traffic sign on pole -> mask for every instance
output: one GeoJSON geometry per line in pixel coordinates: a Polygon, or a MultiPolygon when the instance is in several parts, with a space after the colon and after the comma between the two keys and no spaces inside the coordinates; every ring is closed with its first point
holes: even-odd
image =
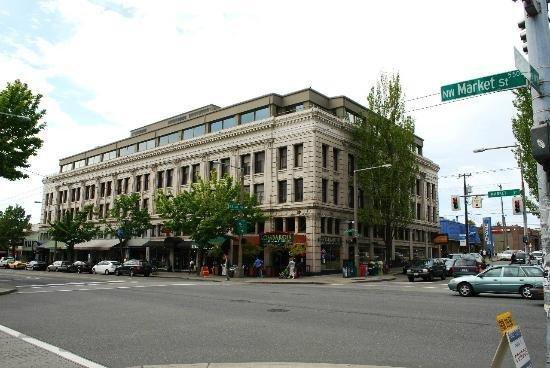
{"type": "Polygon", "coordinates": [[[491,198],[497,197],[514,196],[520,195],[521,192],[520,189],[507,189],[509,190],[489,191],[488,193],[488,197],[491,198]]]}
{"type": "Polygon", "coordinates": [[[540,87],[540,83],[539,74],[529,63],[514,46],[514,53],[515,65],[518,70],[529,82],[532,87],[540,94],[541,92],[540,87]]]}
{"type": "Polygon", "coordinates": [[[243,208],[242,204],[235,202],[230,202],[228,205],[228,209],[232,211],[239,211],[243,209],[243,208]]]}
{"type": "Polygon", "coordinates": [[[526,79],[518,70],[502,73],[447,85],[441,87],[441,99],[443,102],[472,96],[482,94],[513,89],[526,86],[526,79]]]}

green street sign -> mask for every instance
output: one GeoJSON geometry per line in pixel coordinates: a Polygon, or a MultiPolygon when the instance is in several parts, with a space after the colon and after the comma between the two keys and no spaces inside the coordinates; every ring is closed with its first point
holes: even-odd
{"type": "Polygon", "coordinates": [[[511,189],[509,190],[489,191],[488,193],[488,197],[491,198],[497,197],[514,196],[520,195],[520,189],[511,189]]]}
{"type": "Polygon", "coordinates": [[[530,84],[539,94],[541,93],[540,84],[540,80],[538,72],[533,68],[518,50],[514,47],[514,53],[515,65],[516,67],[530,83],[530,84]]]}
{"type": "Polygon", "coordinates": [[[236,223],[235,230],[236,234],[241,235],[245,234],[247,232],[248,228],[248,224],[245,220],[239,219],[236,223]]]}
{"type": "Polygon", "coordinates": [[[228,205],[228,209],[232,211],[239,211],[243,209],[243,207],[240,203],[234,202],[230,202],[228,205]]]}
{"type": "Polygon", "coordinates": [[[454,84],[446,85],[441,87],[441,98],[442,102],[463,98],[481,94],[507,90],[521,87],[525,87],[527,84],[525,77],[517,70],[512,71],[466,81],[460,82],[454,84]]]}

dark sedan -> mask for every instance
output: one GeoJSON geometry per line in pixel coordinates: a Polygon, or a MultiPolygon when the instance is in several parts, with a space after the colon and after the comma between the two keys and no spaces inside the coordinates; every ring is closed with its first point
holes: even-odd
{"type": "Polygon", "coordinates": [[[76,261],[68,267],[66,272],[83,273],[92,273],[92,265],[82,261],[76,261]]]}
{"type": "Polygon", "coordinates": [[[420,277],[424,280],[432,281],[435,277],[439,277],[444,281],[446,277],[446,270],[445,263],[439,259],[417,259],[412,261],[412,262],[406,273],[409,281],[413,282],[415,278],[420,277]]]}
{"type": "Polygon", "coordinates": [[[451,269],[453,277],[457,277],[469,275],[476,275],[483,271],[481,264],[473,258],[462,258],[457,260],[456,260],[454,264],[451,269]]]}
{"type": "Polygon", "coordinates": [[[31,261],[26,264],[26,270],[32,270],[41,271],[45,271],[47,267],[47,266],[46,262],[40,261],[31,261]]]}
{"type": "Polygon", "coordinates": [[[126,262],[121,266],[117,267],[115,273],[117,276],[124,275],[135,276],[133,275],[141,274],[147,277],[152,273],[152,267],[147,261],[135,260],[130,260],[126,262]]]}

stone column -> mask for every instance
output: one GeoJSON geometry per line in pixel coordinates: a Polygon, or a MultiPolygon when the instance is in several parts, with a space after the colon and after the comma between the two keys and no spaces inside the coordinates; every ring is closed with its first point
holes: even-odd
{"type": "Polygon", "coordinates": [[[173,170],[174,170],[173,179],[173,192],[176,196],[179,192],[180,194],[181,180],[181,175],[182,175],[181,171],[182,165],[181,161],[178,161],[175,166],[173,170]]]}

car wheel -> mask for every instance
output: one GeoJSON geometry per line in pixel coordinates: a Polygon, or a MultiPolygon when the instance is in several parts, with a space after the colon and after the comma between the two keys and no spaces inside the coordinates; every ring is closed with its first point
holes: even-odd
{"type": "Polygon", "coordinates": [[[92,274],[96,274],[96,273],[95,269],[92,269],[91,273],[92,271],[92,274]]]}
{"type": "Polygon", "coordinates": [[[116,270],[118,271],[115,272],[116,276],[120,276],[121,275],[120,271],[116,270]]]}
{"type": "Polygon", "coordinates": [[[134,270],[132,269],[130,269],[129,276],[132,277],[134,276],[134,270]]]}
{"type": "Polygon", "coordinates": [[[459,284],[457,288],[458,291],[461,296],[466,297],[473,295],[473,291],[472,286],[468,283],[464,282],[464,283],[459,284]]]}
{"type": "Polygon", "coordinates": [[[414,282],[414,277],[408,277],[409,282],[414,282]]]}
{"type": "Polygon", "coordinates": [[[107,268],[104,273],[105,275],[109,275],[109,271],[107,268]]]}
{"type": "Polygon", "coordinates": [[[145,273],[144,275],[145,277],[149,277],[150,275],[150,273],[145,273]]]}
{"type": "Polygon", "coordinates": [[[519,291],[521,296],[525,299],[532,299],[533,297],[532,293],[530,291],[531,286],[529,285],[525,285],[521,287],[519,291]]]}
{"type": "Polygon", "coordinates": [[[432,280],[433,282],[433,274],[429,274],[427,278],[427,280],[431,282],[432,280]]]}

